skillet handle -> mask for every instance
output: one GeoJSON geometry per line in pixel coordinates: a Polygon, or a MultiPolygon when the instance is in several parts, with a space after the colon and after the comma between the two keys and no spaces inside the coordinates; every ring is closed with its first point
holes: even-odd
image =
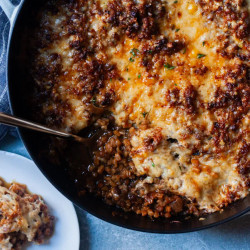
{"type": "Polygon", "coordinates": [[[19,5],[17,6],[13,5],[10,1],[11,0],[0,0],[0,6],[12,24],[13,16],[15,15],[13,15],[16,11],[17,10],[19,5]]]}

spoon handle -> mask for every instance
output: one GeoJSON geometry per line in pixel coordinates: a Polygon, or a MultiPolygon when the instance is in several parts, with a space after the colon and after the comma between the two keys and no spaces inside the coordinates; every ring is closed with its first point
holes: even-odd
{"type": "Polygon", "coordinates": [[[36,131],[45,133],[56,136],[61,138],[68,139],[74,139],[79,141],[80,140],[84,140],[84,138],[71,134],[65,133],[57,130],[51,129],[47,127],[22,119],[18,118],[14,116],[10,115],[0,112],[0,123],[7,125],[12,126],[20,127],[33,130],[36,131]]]}

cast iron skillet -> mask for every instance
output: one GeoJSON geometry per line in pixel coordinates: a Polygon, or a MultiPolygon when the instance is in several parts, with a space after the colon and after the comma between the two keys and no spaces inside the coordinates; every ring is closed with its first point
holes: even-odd
{"type": "MultiPolygon", "coordinates": [[[[124,214],[124,216],[112,216],[113,208],[107,205],[101,200],[90,195],[80,199],[76,194],[77,193],[73,183],[70,179],[63,165],[54,164],[46,157],[48,149],[48,137],[37,133],[20,129],[19,132],[28,152],[36,164],[53,185],[63,194],[76,205],[97,217],[113,224],[127,228],[142,231],[154,233],[180,233],[200,230],[224,223],[250,211],[250,195],[243,200],[238,201],[225,208],[222,213],[218,212],[207,216],[205,220],[201,220],[194,218],[181,223],[174,223],[170,221],[153,220],[130,213],[124,214]]],[[[9,90],[9,96],[13,114],[21,117],[28,118],[31,111],[30,107],[26,106],[27,100],[27,91],[29,90],[25,79],[26,75],[24,68],[25,62],[24,45],[27,38],[23,38],[26,28],[32,21],[30,17],[33,10],[37,9],[43,0],[25,0],[16,12],[15,18],[12,19],[11,30],[8,52],[8,62],[7,79],[9,90]]],[[[11,11],[8,11],[10,6],[6,6],[6,0],[0,0],[4,10],[11,16],[11,11]]]]}

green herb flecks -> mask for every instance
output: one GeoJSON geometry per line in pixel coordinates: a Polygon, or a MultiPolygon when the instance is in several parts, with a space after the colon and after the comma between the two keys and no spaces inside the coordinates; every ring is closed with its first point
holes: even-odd
{"type": "Polygon", "coordinates": [[[198,59],[202,58],[206,56],[205,54],[198,54],[197,57],[198,59]]]}
{"type": "Polygon", "coordinates": [[[176,0],[173,2],[175,4],[179,2],[176,0]]]}
{"type": "Polygon", "coordinates": [[[96,105],[96,98],[94,96],[91,100],[92,103],[95,107],[96,105]]]}
{"type": "Polygon", "coordinates": [[[164,67],[168,69],[168,70],[172,70],[176,68],[175,66],[171,65],[168,63],[163,65],[165,66],[164,67]]]}
{"type": "Polygon", "coordinates": [[[148,115],[149,112],[143,112],[142,114],[144,118],[148,115]]]}
{"type": "Polygon", "coordinates": [[[152,167],[155,167],[155,163],[153,161],[152,163],[152,167]]]}
{"type": "Polygon", "coordinates": [[[139,51],[138,49],[134,48],[129,52],[135,57],[135,55],[136,57],[139,51]]]}
{"type": "Polygon", "coordinates": [[[129,59],[130,62],[134,62],[136,60],[134,58],[138,55],[139,51],[138,49],[134,48],[132,50],[131,48],[130,54],[132,55],[129,59]]]}
{"type": "Polygon", "coordinates": [[[174,31],[177,32],[180,30],[180,29],[179,28],[174,31]]]}
{"type": "Polygon", "coordinates": [[[205,45],[205,41],[203,41],[202,44],[203,48],[205,45]]]}
{"type": "Polygon", "coordinates": [[[138,77],[139,80],[141,78],[141,74],[139,74],[138,77]]]}

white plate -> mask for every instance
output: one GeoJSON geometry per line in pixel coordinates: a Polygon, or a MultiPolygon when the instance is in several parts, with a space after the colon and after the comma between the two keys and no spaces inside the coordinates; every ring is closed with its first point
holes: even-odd
{"type": "Polygon", "coordinates": [[[47,244],[43,245],[35,245],[33,244],[27,247],[27,250],[78,250],[80,242],[79,227],[77,216],[74,208],[71,202],[68,200],[53,187],[43,175],[34,163],[30,160],[21,156],[11,153],[0,151],[0,176],[7,182],[15,181],[19,183],[26,184],[29,190],[33,193],[41,195],[44,199],[50,210],[50,212],[55,218],[55,230],[53,235],[47,244]]]}

